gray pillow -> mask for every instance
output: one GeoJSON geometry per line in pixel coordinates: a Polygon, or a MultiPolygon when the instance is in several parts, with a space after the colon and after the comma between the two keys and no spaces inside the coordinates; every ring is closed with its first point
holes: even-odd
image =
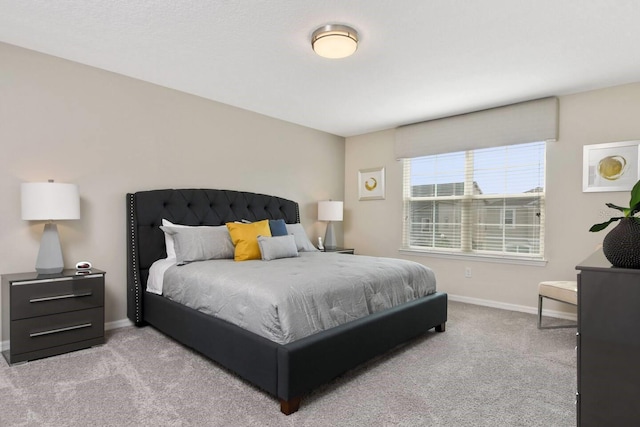
{"type": "Polygon", "coordinates": [[[173,238],[176,255],[177,264],[185,264],[190,262],[214,259],[233,259],[234,255],[234,248],[227,226],[181,227],[161,226],[160,228],[166,233],[170,234],[173,238]]]}
{"type": "Polygon", "coordinates": [[[313,245],[308,238],[306,232],[300,223],[294,224],[286,224],[287,231],[289,234],[294,236],[296,244],[298,251],[309,251],[307,252],[315,251],[319,251],[313,245]]]}
{"type": "Polygon", "coordinates": [[[294,236],[290,235],[283,236],[269,237],[259,235],[257,238],[261,253],[262,260],[268,261],[281,258],[295,257],[299,256],[294,236]]]}

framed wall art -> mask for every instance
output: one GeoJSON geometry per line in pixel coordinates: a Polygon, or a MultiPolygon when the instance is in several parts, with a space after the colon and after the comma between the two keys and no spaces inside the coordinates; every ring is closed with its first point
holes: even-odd
{"type": "Polygon", "coordinates": [[[627,141],[587,145],[583,146],[583,192],[630,191],[640,178],[640,161],[639,150],[640,140],[627,141]]]}
{"type": "Polygon", "coordinates": [[[377,200],[385,198],[385,171],[384,167],[376,167],[378,168],[363,169],[359,170],[358,175],[359,196],[359,200],[377,200]]]}

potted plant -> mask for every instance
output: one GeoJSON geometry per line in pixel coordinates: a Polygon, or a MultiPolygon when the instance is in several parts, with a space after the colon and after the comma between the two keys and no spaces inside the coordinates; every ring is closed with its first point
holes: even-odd
{"type": "Polygon", "coordinates": [[[600,231],[604,229],[610,224],[614,222],[619,221],[618,225],[606,235],[603,241],[603,251],[605,256],[613,266],[627,268],[640,268],[640,218],[634,216],[640,212],[640,181],[638,181],[631,191],[631,196],[629,207],[622,207],[609,203],[605,203],[608,207],[622,212],[622,216],[614,217],[605,222],[593,225],[589,231],[594,232],[600,231]]]}

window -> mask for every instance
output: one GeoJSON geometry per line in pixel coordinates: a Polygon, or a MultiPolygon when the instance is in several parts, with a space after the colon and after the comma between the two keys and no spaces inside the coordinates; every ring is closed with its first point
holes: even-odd
{"type": "Polygon", "coordinates": [[[403,249],[415,250],[532,258],[542,259],[544,249],[544,210],[545,142],[530,143],[480,149],[403,159],[404,173],[404,222],[403,249]]]}
{"type": "Polygon", "coordinates": [[[501,210],[502,224],[506,227],[514,228],[516,216],[515,214],[516,210],[512,208],[508,208],[508,209],[501,210]]]}

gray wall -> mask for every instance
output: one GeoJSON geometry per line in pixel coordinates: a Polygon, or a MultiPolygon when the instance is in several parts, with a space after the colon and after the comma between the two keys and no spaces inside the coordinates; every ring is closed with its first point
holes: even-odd
{"type": "MultiPolygon", "coordinates": [[[[481,261],[400,254],[402,226],[402,164],[394,158],[394,129],[347,138],[345,165],[345,245],[356,249],[357,253],[410,259],[432,267],[436,273],[439,288],[462,300],[524,311],[533,311],[537,304],[537,283],[543,280],[575,280],[575,266],[594,251],[607,232],[593,233],[587,232],[590,226],[607,218],[616,212],[607,208],[605,202],[628,206],[629,192],[582,193],[582,145],[640,139],[640,83],[621,86],[560,97],[559,126],[559,140],[547,145],[546,232],[546,266],[499,264],[481,261]],[[387,174],[385,200],[358,201],[357,180],[358,169],[385,166],[387,174]],[[472,277],[466,279],[464,274],[467,267],[471,269],[472,277]]],[[[564,306],[549,304],[550,309],[565,311],[564,306]]]]}
{"type": "Polygon", "coordinates": [[[220,188],[267,193],[298,201],[301,206],[302,223],[312,239],[324,234],[325,224],[317,221],[317,200],[342,199],[344,186],[344,138],[310,129],[97,69],[9,45],[0,42],[0,274],[33,271],[43,227],[43,222],[22,221],[20,209],[20,183],[52,180],[78,184],[81,196],[81,220],[58,223],[65,264],[69,268],[80,260],[91,260],[96,267],[106,271],[106,321],[111,322],[126,319],[125,232],[125,194],[132,191],[163,188],[220,188]]]}

